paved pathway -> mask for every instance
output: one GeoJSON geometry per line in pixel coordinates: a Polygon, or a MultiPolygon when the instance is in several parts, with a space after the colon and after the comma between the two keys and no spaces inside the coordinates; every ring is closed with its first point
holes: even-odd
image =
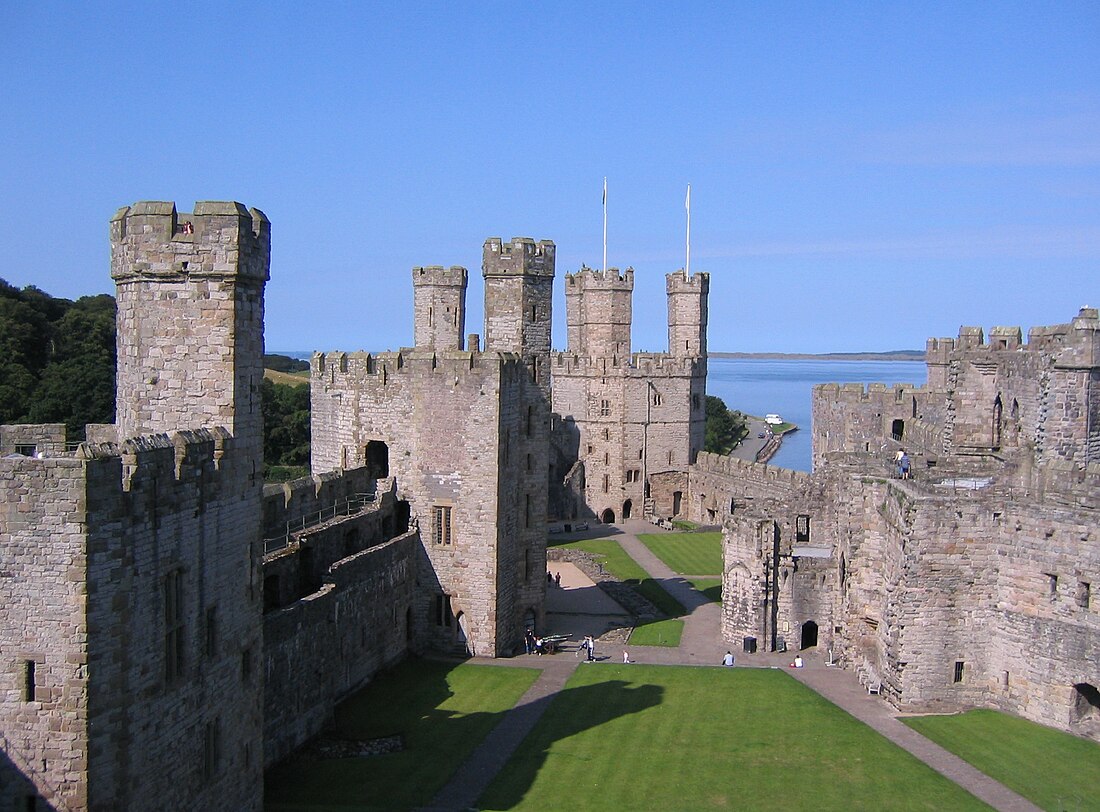
{"type": "MultiPolygon", "coordinates": [[[[994,808],[1006,812],[1037,812],[1038,807],[900,722],[891,706],[879,697],[868,695],[853,673],[839,668],[827,668],[818,655],[805,656],[805,669],[786,669],[794,653],[766,653],[745,656],[737,652],[737,666],[785,668],[786,672],[994,808]]],[[[543,673],[435,798],[428,810],[470,810],[530,731],[581,661],[567,652],[554,656],[490,660],[485,664],[539,667],[543,673]]],[[[640,533],[664,532],[641,520],[622,523],[611,534],[638,563],[688,610],[680,647],[634,647],[629,649],[632,662],[684,665],[719,665],[727,647],[720,637],[720,604],[707,600],[651,552],[636,536],[640,533]]],[[[551,562],[550,569],[561,573],[561,587],[549,587],[548,606],[554,611],[548,621],[553,631],[578,630],[575,641],[585,634],[622,624],[624,612],[574,566],[563,562],[551,562]]],[[[597,654],[618,663],[620,651],[597,646],[597,654]]]]}

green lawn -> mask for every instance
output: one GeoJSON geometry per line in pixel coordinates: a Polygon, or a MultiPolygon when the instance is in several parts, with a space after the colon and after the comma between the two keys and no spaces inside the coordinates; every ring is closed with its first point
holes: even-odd
{"type": "Polygon", "coordinates": [[[709,575],[720,576],[722,572],[722,534],[718,532],[642,534],[637,537],[659,558],[676,573],[687,575],[709,575]]]}
{"type": "Polygon", "coordinates": [[[1046,810],[1100,810],[1100,745],[1026,720],[989,710],[973,710],[959,715],[909,717],[901,719],[909,726],[1046,810]]]}
{"type": "Polygon", "coordinates": [[[310,763],[293,760],[270,769],[265,785],[265,809],[269,812],[304,812],[308,810],[400,810],[426,805],[491,729],[499,722],[503,712],[512,707],[539,675],[536,669],[465,664],[459,665],[412,660],[378,676],[369,686],[335,709],[336,737],[363,740],[399,734],[405,737],[405,751],[366,758],[329,759],[310,763]]]}
{"type": "Polygon", "coordinates": [[[684,621],[679,619],[666,619],[635,627],[628,640],[629,645],[640,646],[660,646],[675,647],[679,645],[684,627],[684,621]]]}
{"type": "Polygon", "coordinates": [[[618,580],[630,585],[658,608],[661,612],[670,617],[678,617],[685,614],[685,608],[653,579],[649,577],[648,573],[630,557],[617,541],[610,539],[595,539],[570,542],[555,543],[551,542],[550,546],[565,549],[578,549],[600,557],[601,563],[605,570],[618,580]]]}
{"type": "Polygon", "coordinates": [[[609,665],[579,668],[479,802],[478,809],[577,810],[837,809],[944,810],[987,809],[980,801],[779,670],[609,665]]]}

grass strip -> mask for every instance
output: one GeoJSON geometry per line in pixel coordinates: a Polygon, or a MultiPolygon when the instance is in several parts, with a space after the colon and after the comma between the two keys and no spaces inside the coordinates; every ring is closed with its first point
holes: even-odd
{"type": "Polygon", "coordinates": [[[709,575],[720,576],[722,572],[722,533],[718,532],[641,534],[637,538],[652,552],[676,573],[690,575],[709,575]]]}
{"type": "Polygon", "coordinates": [[[657,646],[674,647],[679,646],[684,627],[684,621],[679,619],[666,619],[635,627],[629,638],[629,645],[636,646],[657,646]]]}
{"type": "Polygon", "coordinates": [[[1100,744],[1020,718],[991,710],[979,709],[955,715],[906,717],[901,719],[907,725],[1044,809],[1049,810],[1071,810],[1100,809],[1100,744]]]}
{"type": "Polygon", "coordinates": [[[300,812],[337,809],[388,810],[410,809],[427,805],[492,728],[534,682],[539,672],[534,669],[410,660],[378,676],[372,683],[336,708],[334,738],[365,740],[401,734],[406,749],[396,753],[367,757],[284,762],[268,772],[265,784],[265,809],[269,812],[300,812]]]}
{"type": "Polygon", "coordinates": [[[968,810],[989,808],[912,756],[779,670],[603,664],[577,670],[480,800],[479,810],[638,810],[813,809],[968,810]]]}

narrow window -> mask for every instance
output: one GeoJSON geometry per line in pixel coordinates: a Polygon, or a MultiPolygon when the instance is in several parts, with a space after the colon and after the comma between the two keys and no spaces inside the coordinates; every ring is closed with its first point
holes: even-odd
{"type": "Polygon", "coordinates": [[[673,464],[673,452],[669,450],[668,455],[668,464],[673,464]]]}
{"type": "Polygon", "coordinates": [[[531,437],[533,432],[534,418],[534,406],[530,404],[527,408],[526,423],[526,436],[531,437]]]}
{"type": "Polygon", "coordinates": [[[433,507],[433,540],[436,545],[450,545],[452,542],[452,526],[451,522],[452,514],[452,506],[437,505],[433,507]]]}
{"type": "Polygon", "coordinates": [[[220,759],[220,741],[219,720],[215,719],[207,723],[204,730],[204,777],[208,780],[214,777],[218,771],[220,759]]]}
{"type": "Polygon", "coordinates": [[[524,573],[524,581],[530,581],[530,550],[525,548],[524,553],[523,571],[524,573]]]}
{"type": "Polygon", "coordinates": [[[166,575],[163,584],[165,630],[165,678],[167,683],[172,683],[183,675],[184,667],[184,644],[182,582],[182,570],[176,570],[166,575]]]}
{"type": "Polygon", "coordinates": [[[604,462],[605,466],[610,464],[609,463],[609,453],[605,451],[604,458],[604,462]]]}
{"type": "Polygon", "coordinates": [[[603,416],[610,416],[610,400],[601,400],[600,415],[603,416]]]}
{"type": "Polygon", "coordinates": [[[15,445],[15,453],[27,457],[33,457],[37,454],[37,449],[36,445],[15,445]]]}
{"type": "Polygon", "coordinates": [[[1048,581],[1048,589],[1049,597],[1052,602],[1057,600],[1058,580],[1057,574],[1047,573],[1046,577],[1048,581]]]}
{"type": "Polygon", "coordinates": [[[24,700],[30,702],[36,700],[36,687],[35,683],[36,669],[36,661],[27,659],[24,663],[24,700]]]}
{"type": "Polygon", "coordinates": [[[529,529],[531,526],[531,494],[525,494],[525,512],[524,525],[525,529],[529,529]]]}
{"type": "Polygon", "coordinates": [[[216,606],[207,607],[205,618],[205,653],[208,658],[212,658],[216,656],[217,650],[217,611],[216,606]]]}
{"type": "Polygon", "coordinates": [[[450,596],[444,593],[436,595],[434,601],[435,604],[433,613],[436,625],[446,627],[450,627],[451,623],[451,615],[449,601],[450,596]]]}
{"type": "Polygon", "coordinates": [[[655,406],[660,406],[662,403],[662,397],[660,393],[654,390],[652,397],[652,404],[655,406]]]}
{"type": "Polygon", "coordinates": [[[609,475],[604,473],[603,480],[603,492],[608,494],[610,484],[609,475]]]}
{"type": "Polygon", "coordinates": [[[529,473],[533,471],[533,456],[530,454],[526,454],[526,469],[529,473]]]}
{"type": "Polygon", "coordinates": [[[953,683],[960,683],[963,681],[964,661],[956,661],[954,666],[953,683]]]}
{"type": "Polygon", "coordinates": [[[433,307],[429,306],[428,309],[428,326],[430,327],[434,326],[434,314],[433,307]]]}

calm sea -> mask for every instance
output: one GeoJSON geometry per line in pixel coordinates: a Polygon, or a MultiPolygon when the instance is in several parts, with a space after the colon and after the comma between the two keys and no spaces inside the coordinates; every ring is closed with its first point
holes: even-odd
{"type": "Polygon", "coordinates": [[[799,426],[799,430],[785,436],[780,450],[769,464],[809,472],[811,465],[811,404],[812,386],[821,383],[882,383],[888,385],[903,383],[922,385],[926,382],[926,367],[923,361],[871,361],[811,360],[732,359],[710,358],[708,362],[707,393],[720,397],[729,408],[757,416],[774,413],[799,426]]]}
{"type": "MultiPolygon", "coordinates": [[[[875,361],[732,359],[710,358],[708,365],[708,393],[722,398],[729,408],[758,416],[774,413],[799,426],[799,430],[786,436],[781,449],[770,462],[774,465],[809,472],[811,465],[811,394],[813,385],[821,383],[882,383],[888,385],[903,383],[922,385],[926,382],[926,367],[923,361],[875,361]]],[[[280,354],[309,360],[310,352],[284,352],[280,354]]]]}

